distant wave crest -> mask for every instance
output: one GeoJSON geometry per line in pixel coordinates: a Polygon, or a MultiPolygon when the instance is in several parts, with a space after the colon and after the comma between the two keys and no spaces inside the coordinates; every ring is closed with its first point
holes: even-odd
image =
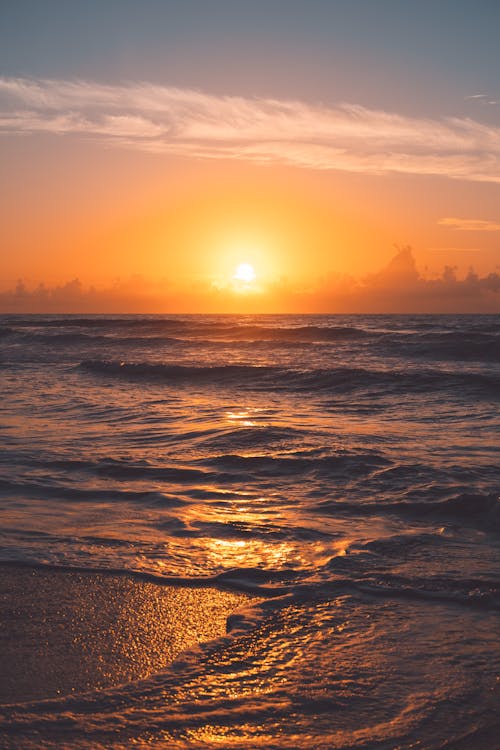
{"type": "Polygon", "coordinates": [[[490,395],[500,395],[500,384],[497,378],[484,373],[470,372],[451,372],[435,369],[420,370],[416,372],[405,370],[370,370],[360,367],[336,367],[328,369],[297,370],[275,366],[243,365],[199,366],[168,364],[149,362],[130,362],[114,360],[85,360],[80,363],[79,369],[93,374],[133,380],[196,384],[215,386],[220,385],[261,389],[295,391],[346,391],[374,387],[417,392],[424,392],[428,389],[436,390],[456,387],[470,387],[479,392],[483,390],[490,395]]]}

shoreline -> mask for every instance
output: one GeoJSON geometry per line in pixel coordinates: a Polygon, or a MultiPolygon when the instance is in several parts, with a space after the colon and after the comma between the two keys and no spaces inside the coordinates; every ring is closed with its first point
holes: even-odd
{"type": "Polygon", "coordinates": [[[37,700],[107,688],[147,677],[164,668],[182,652],[196,645],[225,635],[227,618],[233,612],[253,599],[249,595],[230,592],[213,587],[164,584],[124,572],[98,572],[2,562],[0,566],[0,646],[3,676],[0,682],[0,704],[37,700]]]}

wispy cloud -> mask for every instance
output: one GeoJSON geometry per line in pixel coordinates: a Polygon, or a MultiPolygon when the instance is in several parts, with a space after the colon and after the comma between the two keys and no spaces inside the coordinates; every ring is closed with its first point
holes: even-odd
{"type": "Polygon", "coordinates": [[[493,231],[500,231],[500,223],[478,219],[467,219],[452,217],[444,218],[439,220],[438,224],[448,227],[455,230],[464,231],[484,231],[488,232],[493,231]]]}
{"type": "Polygon", "coordinates": [[[334,107],[316,106],[299,101],[216,96],[193,90],[160,86],[148,83],[108,85],[82,81],[14,78],[0,78],[0,133],[36,133],[89,135],[119,146],[161,153],[182,154],[199,158],[230,158],[266,163],[283,163],[308,168],[378,174],[399,173],[443,176],[456,179],[500,182],[500,128],[467,118],[412,118],[385,111],[368,109],[358,105],[342,103],[334,107]]]}
{"type": "Polygon", "coordinates": [[[490,95],[482,93],[477,93],[464,97],[465,100],[470,100],[475,101],[482,104],[491,105],[496,105],[500,104],[498,98],[490,96],[490,95]]]}
{"type": "Polygon", "coordinates": [[[428,250],[432,253],[481,253],[481,248],[477,247],[429,247],[428,250]]]}

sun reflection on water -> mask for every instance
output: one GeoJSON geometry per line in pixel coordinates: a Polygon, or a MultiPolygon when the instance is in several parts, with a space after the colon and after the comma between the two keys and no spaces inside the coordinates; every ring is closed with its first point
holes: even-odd
{"type": "Polygon", "coordinates": [[[228,411],[224,414],[227,422],[232,425],[237,425],[245,427],[253,427],[258,426],[257,422],[250,418],[252,416],[250,411],[244,410],[239,411],[228,411]]]}
{"type": "Polygon", "coordinates": [[[299,543],[290,541],[270,541],[251,539],[246,540],[238,539],[205,538],[196,541],[203,545],[204,552],[211,566],[226,570],[234,568],[274,570],[291,569],[310,569],[326,563],[330,558],[332,554],[331,548],[320,542],[299,543]]]}

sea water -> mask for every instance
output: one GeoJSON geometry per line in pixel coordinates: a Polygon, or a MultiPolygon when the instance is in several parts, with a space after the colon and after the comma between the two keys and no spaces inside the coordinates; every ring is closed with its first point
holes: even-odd
{"type": "Polygon", "coordinates": [[[135,572],[163,582],[208,584],[256,594],[255,604],[229,617],[226,637],[186,653],[164,671],[117,688],[1,709],[9,742],[20,747],[313,748],[500,748],[498,701],[500,595],[500,316],[10,316],[0,317],[1,446],[0,463],[0,560],[38,566],[135,572]]]}

